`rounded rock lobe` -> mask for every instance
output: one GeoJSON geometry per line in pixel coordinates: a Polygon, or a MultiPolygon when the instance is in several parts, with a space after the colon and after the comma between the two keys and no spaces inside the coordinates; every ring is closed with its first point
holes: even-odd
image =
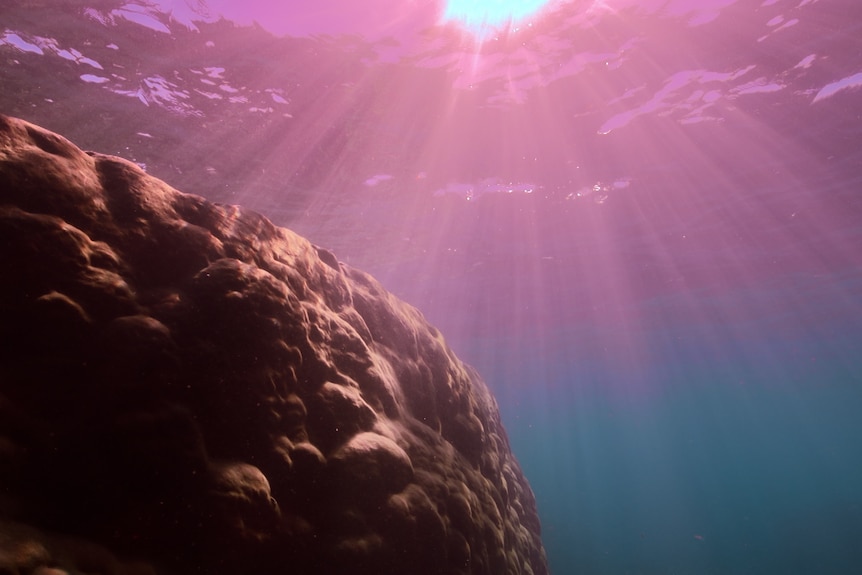
{"type": "Polygon", "coordinates": [[[21,120],[0,116],[0,485],[0,572],[100,572],[116,574],[273,573],[348,575],[546,575],[547,569],[533,494],[510,450],[494,399],[475,371],[462,364],[418,311],[386,292],[373,278],[338,261],[334,255],[253,212],[180,193],[126,160],[80,150],[64,138],[21,120]]]}

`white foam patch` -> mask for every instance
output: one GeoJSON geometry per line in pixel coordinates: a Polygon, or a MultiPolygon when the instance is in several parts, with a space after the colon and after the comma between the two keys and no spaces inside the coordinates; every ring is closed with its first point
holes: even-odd
{"type": "Polygon", "coordinates": [[[800,61],[794,68],[805,69],[810,68],[814,62],[817,58],[816,54],[812,54],[807,56],[800,61]]]}
{"type": "Polygon", "coordinates": [[[81,52],[74,48],[61,47],[58,41],[52,38],[38,36],[22,35],[15,31],[6,29],[0,39],[0,46],[5,45],[10,46],[22,52],[40,55],[55,55],[63,59],[77,63],[86,65],[99,70],[104,69],[97,61],[87,57],[81,52]]]}
{"type": "Polygon", "coordinates": [[[111,16],[119,17],[131,22],[161,33],[170,34],[170,29],[156,17],[157,13],[149,10],[144,7],[130,3],[112,11],[111,16]]]}
{"type": "Polygon", "coordinates": [[[39,45],[26,41],[18,34],[8,30],[6,30],[4,34],[0,39],[0,45],[6,45],[11,46],[23,52],[42,55],[45,53],[39,45]]]}
{"type": "Polygon", "coordinates": [[[851,89],[856,89],[862,86],[862,72],[861,72],[826,85],[817,93],[812,102],[812,104],[825,99],[831,97],[840,92],[851,89]]]}
{"type": "Polygon", "coordinates": [[[88,83],[99,84],[103,84],[109,82],[109,78],[104,77],[91,74],[84,74],[80,76],[81,80],[88,83]]]}
{"type": "Polygon", "coordinates": [[[274,92],[275,91],[271,91],[270,94],[272,100],[277,103],[282,104],[287,104],[290,102],[283,97],[279,94],[274,92]]]}
{"type": "Polygon", "coordinates": [[[599,128],[598,133],[603,135],[627,125],[638,117],[656,112],[682,112],[686,115],[681,121],[685,123],[694,123],[715,118],[704,116],[703,112],[710,106],[721,99],[724,91],[719,88],[721,84],[730,84],[750,72],[755,67],[753,65],[728,72],[717,72],[705,70],[687,70],[676,73],[669,77],[662,88],[647,101],[636,107],[611,117],[599,128]],[[704,90],[700,87],[709,84],[719,84],[713,90],[704,90]]]}
{"type": "Polygon", "coordinates": [[[364,181],[364,185],[368,187],[374,187],[382,182],[392,180],[394,176],[387,174],[380,174],[371,177],[364,181]]]}

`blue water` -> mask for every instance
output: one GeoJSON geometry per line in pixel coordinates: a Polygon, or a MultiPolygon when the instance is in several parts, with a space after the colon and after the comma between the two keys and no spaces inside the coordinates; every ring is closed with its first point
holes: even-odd
{"type": "MultiPolygon", "coordinates": [[[[566,574],[849,574],[862,570],[862,366],[859,350],[862,337],[858,314],[828,314],[828,296],[808,301],[802,310],[783,308],[788,314],[806,317],[807,330],[778,329],[774,316],[744,322],[725,309],[726,320],[696,330],[682,321],[649,325],[637,335],[653,343],[635,362],[600,350],[621,338],[588,330],[538,334],[515,345],[512,337],[491,337],[453,342],[483,373],[495,391],[513,447],[536,494],[552,573],[566,574]]],[[[825,293],[855,292],[854,286],[826,281],[825,293]]],[[[682,305],[688,298],[681,293],[665,302],[666,306],[682,305]]]]}
{"type": "Polygon", "coordinates": [[[855,573],[862,564],[862,423],[857,412],[862,396],[859,384],[842,374],[821,373],[825,381],[786,381],[784,372],[773,374],[785,380],[778,389],[765,373],[737,386],[717,380],[707,369],[694,381],[678,382],[674,389],[632,403],[560,390],[527,394],[518,405],[503,405],[514,447],[536,493],[544,528],[544,538],[554,573],[643,574],[855,573]]]}

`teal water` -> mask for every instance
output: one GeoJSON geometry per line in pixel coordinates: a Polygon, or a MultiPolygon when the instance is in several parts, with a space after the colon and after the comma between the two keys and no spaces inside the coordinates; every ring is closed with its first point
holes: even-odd
{"type": "Polygon", "coordinates": [[[718,188],[701,185],[695,202],[673,180],[591,214],[524,202],[483,201],[455,217],[444,211],[437,222],[456,255],[434,262],[432,281],[415,282],[424,275],[399,268],[383,281],[419,306],[465,360],[478,368],[497,398],[513,448],[536,494],[551,571],[556,575],[648,575],[849,574],[862,569],[862,282],[858,260],[857,179],[853,172],[809,172],[807,180],[786,180],[747,189],[739,178],[718,188]],[[672,209],[654,209],[655,199],[664,196],[672,209]],[[787,216],[803,205],[806,222],[787,216]]]}
{"type": "Polygon", "coordinates": [[[610,397],[598,390],[580,393],[562,380],[552,389],[535,388],[501,403],[514,448],[536,493],[544,528],[544,538],[554,574],[732,574],[795,573],[848,574],[862,567],[862,418],[858,417],[862,398],[858,366],[833,365],[795,375],[781,369],[750,374],[744,381],[725,381],[709,366],[692,366],[685,381],[664,382],[662,391],[639,397],[610,397]]]}

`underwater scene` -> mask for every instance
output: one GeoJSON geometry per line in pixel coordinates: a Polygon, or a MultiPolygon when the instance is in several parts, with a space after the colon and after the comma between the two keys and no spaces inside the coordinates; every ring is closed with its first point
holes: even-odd
{"type": "MultiPolygon", "coordinates": [[[[232,411],[189,395],[207,452],[195,472],[278,501],[277,531],[308,540],[282,556],[275,543],[248,554],[269,557],[245,573],[272,572],[271,565],[312,565],[331,552],[320,540],[341,529],[353,546],[333,542],[333,566],[283,573],[464,573],[584,575],[842,575],[862,572],[862,4],[855,0],[82,0],[5,0],[0,7],[0,112],[64,137],[88,154],[43,143],[54,138],[15,123],[9,132],[76,166],[61,173],[89,182],[88,157],[115,156],[128,160],[121,175],[93,167],[102,186],[116,175],[134,192],[144,173],[198,199],[175,211],[219,240],[193,240],[215,254],[278,253],[280,241],[301,246],[291,269],[315,269],[303,280],[254,260],[302,298],[303,285],[329,308],[297,315],[346,332],[323,337],[335,351],[299,347],[287,370],[298,386],[318,372],[330,398],[278,407],[280,414],[340,413],[342,403],[365,414],[350,441],[311,423],[282,442],[287,476],[319,465],[324,482],[279,481],[270,451],[240,457],[246,441],[218,423],[232,411]],[[347,477],[364,487],[360,498],[318,520],[304,494],[347,477]],[[235,204],[309,240],[304,244],[230,208],[235,204]],[[430,429],[444,440],[432,456],[419,448],[430,429]],[[231,225],[242,229],[248,248],[228,248],[231,225]],[[454,400],[424,389],[426,379],[452,387],[454,400]],[[377,307],[383,289],[412,307],[377,307]],[[352,467],[354,454],[374,453],[376,467],[352,467]],[[450,480],[455,474],[471,494],[455,497],[450,480]],[[332,368],[309,367],[312,354],[332,359],[332,368]],[[467,414],[445,415],[449,405],[460,404],[467,414]],[[458,356],[445,371],[433,362],[458,356]],[[447,476],[445,488],[425,473],[447,476]],[[465,469],[438,460],[452,455],[465,469]],[[428,503],[445,491],[448,503],[428,503]]],[[[232,310],[239,286],[216,299],[209,277],[248,286],[264,273],[202,259],[192,282],[177,272],[179,304],[140,295],[129,249],[119,238],[114,258],[139,307],[118,314],[154,316],[184,349],[188,309],[232,310]]],[[[28,502],[26,484],[56,463],[16,456],[41,427],[24,423],[29,391],[0,388],[0,469],[28,502]]],[[[83,573],[58,561],[26,571],[18,522],[49,532],[75,533],[68,519],[0,494],[0,572],[83,573]]],[[[112,535],[95,521],[80,532],[126,562],[146,556],[135,537],[112,535]]],[[[159,542],[152,569],[115,567],[115,573],[187,573],[196,563],[171,559],[184,551],[159,542]]],[[[21,330],[0,328],[2,379],[32,369],[15,364],[21,330]]],[[[171,234],[149,247],[153,270],[183,267],[171,234]]],[[[239,528],[250,551],[268,536],[240,510],[223,533],[239,528]]],[[[52,250],[41,246],[4,262],[4,283],[13,284],[32,260],[52,250]]],[[[244,352],[251,367],[265,360],[270,323],[247,326],[261,347],[244,352]]],[[[188,343],[199,369],[215,382],[222,364],[188,343]]],[[[30,300],[10,288],[0,291],[10,318],[30,300]]],[[[196,539],[201,549],[234,540],[215,530],[196,539]]],[[[244,572],[228,559],[198,572],[244,572]]],[[[67,549],[54,535],[40,535],[46,549],[67,549]]],[[[81,316],[101,321],[83,295],[81,316]]],[[[244,334],[245,314],[226,324],[244,334]]],[[[122,506],[120,493],[96,515],[122,506]]],[[[186,498],[166,482],[164,498],[186,498]]],[[[7,182],[30,185],[16,170],[7,182]]]]}

